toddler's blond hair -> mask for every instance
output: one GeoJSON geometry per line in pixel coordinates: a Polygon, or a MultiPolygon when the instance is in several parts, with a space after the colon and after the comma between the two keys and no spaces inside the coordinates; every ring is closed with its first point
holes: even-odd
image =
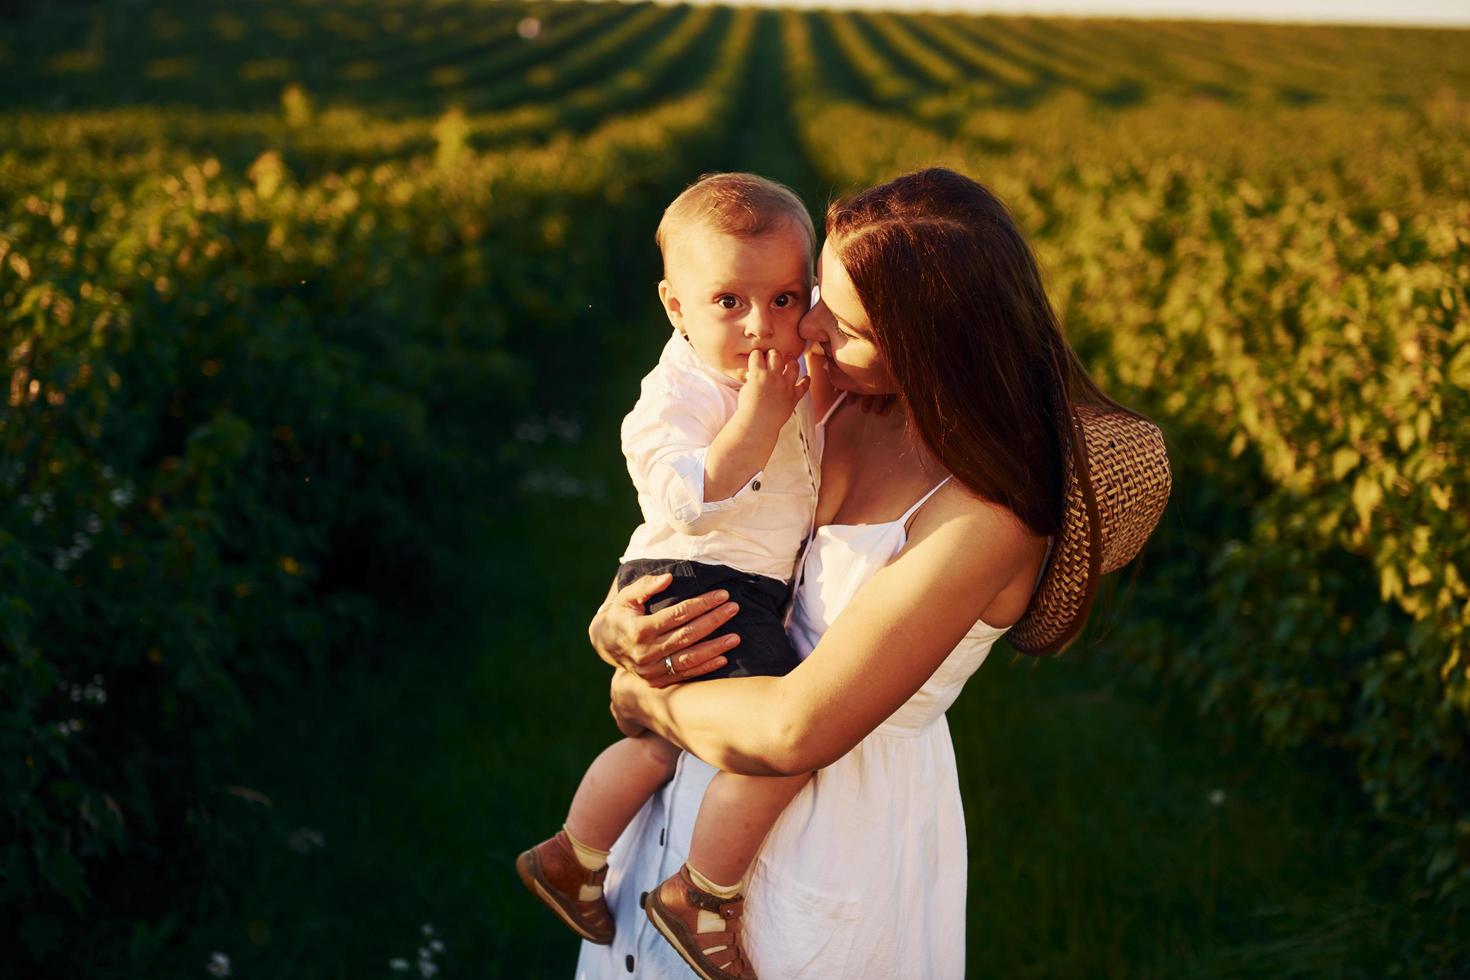
{"type": "Polygon", "coordinates": [[[684,190],[666,209],[656,231],[656,239],[664,259],[666,275],[671,246],[681,233],[690,227],[705,226],[720,232],[744,238],[754,238],[776,230],[789,221],[805,234],[809,256],[815,248],[815,229],[809,213],[795,193],[786,186],[755,174],[731,172],[705,174],[684,190]]]}

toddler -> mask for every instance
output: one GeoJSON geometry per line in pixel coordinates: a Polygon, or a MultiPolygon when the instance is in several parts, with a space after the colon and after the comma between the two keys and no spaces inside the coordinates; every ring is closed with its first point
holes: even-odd
{"type": "MultiPolygon", "coordinates": [[[[622,427],[622,445],[644,520],[631,537],[616,577],[619,589],[646,574],[671,573],[674,582],[647,608],[650,612],[714,589],[724,589],[741,610],[722,632],[738,632],[742,641],[726,654],[727,664],[702,678],[785,674],[798,663],[781,622],[797,555],[811,525],[817,493],[802,431],[803,411],[796,410],[808,387],[797,360],[803,346],[796,327],[809,306],[815,234],[809,215],[791,190],[752,174],[708,174],[686,190],[667,208],[657,232],[666,274],[657,291],[674,331],[622,427]]],[[[755,977],[739,940],[742,881],[771,825],[809,777],[751,777],[720,772],[708,787],[695,825],[687,864],[646,898],[647,916],[699,975],[720,980],[755,977]]],[[[611,745],[590,765],[574,797],[562,832],[519,856],[516,867],[524,883],[579,935],[595,943],[611,943],[614,923],[601,891],[609,849],[649,797],[672,776],[680,749],[647,732],[611,745]]]]}

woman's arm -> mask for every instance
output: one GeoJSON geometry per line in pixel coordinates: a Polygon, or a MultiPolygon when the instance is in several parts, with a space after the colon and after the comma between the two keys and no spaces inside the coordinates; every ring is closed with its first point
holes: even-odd
{"type": "Polygon", "coordinates": [[[667,738],[720,769],[753,775],[794,774],[824,767],[841,757],[904,703],[928,679],[1006,585],[1033,567],[1043,545],[1002,508],[980,502],[957,490],[942,492],[919,514],[904,552],[872,576],[802,664],[785,677],[734,678],[657,690],[620,671],[613,686],[614,713],[667,738]]]}

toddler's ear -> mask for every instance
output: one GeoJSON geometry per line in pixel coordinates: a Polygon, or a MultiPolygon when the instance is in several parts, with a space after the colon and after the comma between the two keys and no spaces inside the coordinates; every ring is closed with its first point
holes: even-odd
{"type": "Polygon", "coordinates": [[[672,326],[683,335],[682,314],[679,299],[674,293],[671,285],[667,279],[659,281],[658,292],[660,301],[672,326]]]}

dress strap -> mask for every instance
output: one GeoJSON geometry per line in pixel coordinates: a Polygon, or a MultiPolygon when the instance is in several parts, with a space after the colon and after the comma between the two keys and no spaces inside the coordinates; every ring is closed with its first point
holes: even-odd
{"type": "Polygon", "coordinates": [[[897,523],[904,525],[906,530],[908,524],[911,519],[926,502],[939,490],[952,479],[952,476],[944,479],[937,484],[910,507],[902,516],[897,523]]]}
{"type": "Polygon", "coordinates": [[[824,426],[844,400],[847,393],[846,389],[839,392],[837,397],[817,423],[819,427],[824,426]]]}

